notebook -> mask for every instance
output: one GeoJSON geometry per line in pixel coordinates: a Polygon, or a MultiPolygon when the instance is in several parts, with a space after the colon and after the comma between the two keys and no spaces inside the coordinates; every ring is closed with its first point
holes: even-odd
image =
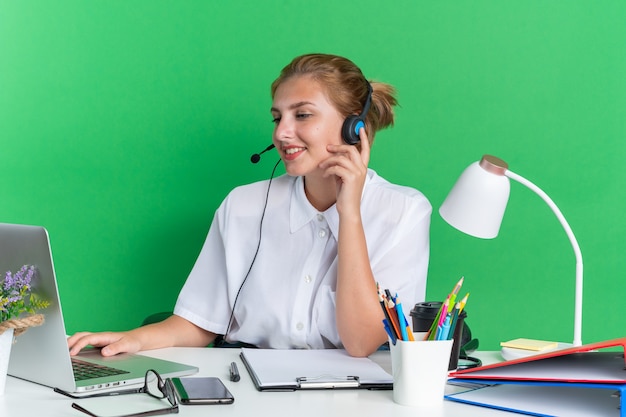
{"type": "Polygon", "coordinates": [[[40,311],[46,317],[43,326],[29,328],[26,332],[17,337],[10,356],[8,374],[15,377],[80,395],[97,391],[112,390],[143,384],[145,374],[148,369],[154,369],[164,377],[172,377],[192,374],[198,371],[196,367],[139,355],[123,354],[106,358],[102,357],[97,349],[86,350],[75,357],[70,357],[67,342],[67,338],[58,291],[47,229],[43,227],[0,223],[0,273],[4,274],[8,271],[16,272],[24,265],[35,265],[37,273],[32,282],[33,291],[42,298],[50,302],[50,307],[40,311]],[[91,372],[74,373],[72,359],[82,365],[93,364],[100,367],[108,376],[95,377],[91,372]]]}

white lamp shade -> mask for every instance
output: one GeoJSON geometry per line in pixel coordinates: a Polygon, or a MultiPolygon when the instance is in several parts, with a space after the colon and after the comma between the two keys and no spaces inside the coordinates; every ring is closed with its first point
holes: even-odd
{"type": "Polygon", "coordinates": [[[488,239],[495,238],[498,234],[510,192],[510,186],[509,179],[505,176],[492,173],[487,171],[480,166],[479,162],[475,162],[464,171],[450,192],[440,208],[439,212],[443,219],[452,226],[465,233],[476,237],[488,239]]]}

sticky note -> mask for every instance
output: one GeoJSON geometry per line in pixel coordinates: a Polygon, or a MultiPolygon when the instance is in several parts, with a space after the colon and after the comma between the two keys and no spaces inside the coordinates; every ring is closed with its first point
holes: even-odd
{"type": "Polygon", "coordinates": [[[559,344],[556,342],[539,340],[522,338],[517,339],[511,340],[506,342],[502,342],[499,344],[503,347],[528,350],[535,351],[540,351],[557,348],[559,344]]]}

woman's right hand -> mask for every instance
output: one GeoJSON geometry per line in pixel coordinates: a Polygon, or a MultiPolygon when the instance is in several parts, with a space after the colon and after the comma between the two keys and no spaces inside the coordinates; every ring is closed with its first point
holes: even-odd
{"type": "Polygon", "coordinates": [[[112,356],[121,353],[134,353],[140,351],[142,347],[138,339],[133,337],[133,331],[128,332],[103,332],[99,333],[81,332],[75,334],[68,338],[68,346],[70,351],[70,355],[77,355],[84,347],[91,346],[101,348],[101,354],[104,356],[112,356]]]}
{"type": "Polygon", "coordinates": [[[135,353],[139,351],[176,346],[200,347],[209,345],[216,338],[216,334],[203,329],[178,315],[172,315],[161,322],[147,325],[125,332],[101,332],[97,333],[83,332],[76,333],[68,338],[68,345],[71,355],[77,355],[81,349],[90,346],[101,348],[102,356],[111,356],[121,353],[135,353]]]}

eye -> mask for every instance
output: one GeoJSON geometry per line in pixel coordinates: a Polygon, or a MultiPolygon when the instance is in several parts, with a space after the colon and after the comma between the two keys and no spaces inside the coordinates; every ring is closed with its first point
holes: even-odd
{"type": "Polygon", "coordinates": [[[313,115],[309,113],[299,113],[296,115],[296,119],[305,119],[313,115]]]}
{"type": "Polygon", "coordinates": [[[278,117],[273,117],[272,119],[272,123],[277,124],[280,122],[281,118],[277,116],[278,117]]]}

